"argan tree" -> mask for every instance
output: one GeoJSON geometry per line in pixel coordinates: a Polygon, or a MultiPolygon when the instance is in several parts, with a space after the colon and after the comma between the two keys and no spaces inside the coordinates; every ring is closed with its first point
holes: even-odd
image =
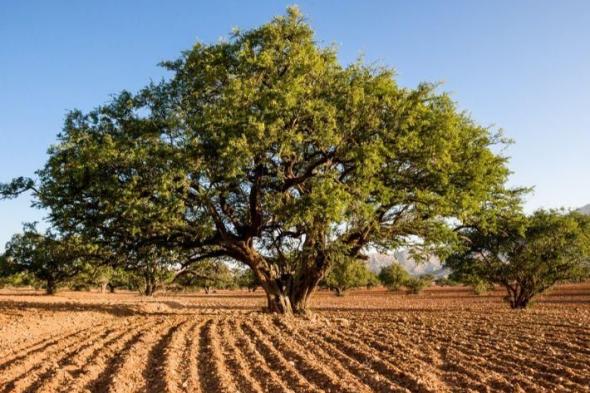
{"type": "Polygon", "coordinates": [[[411,277],[409,273],[397,262],[394,262],[389,265],[382,268],[378,276],[379,279],[384,286],[390,290],[395,291],[401,289],[411,277]]]}
{"type": "Polygon", "coordinates": [[[31,225],[26,225],[23,233],[14,235],[8,243],[5,250],[3,272],[10,274],[25,272],[32,274],[35,278],[46,283],[46,293],[51,295],[55,293],[59,285],[71,279],[82,271],[87,265],[87,261],[91,259],[93,254],[92,248],[81,242],[78,237],[62,238],[50,232],[44,234],[40,233],[31,225]]]}
{"type": "Polygon", "coordinates": [[[251,269],[248,268],[244,269],[234,269],[233,273],[235,278],[236,286],[240,288],[246,288],[250,291],[255,292],[260,285],[258,280],[251,269]]]}
{"type": "Polygon", "coordinates": [[[460,111],[446,94],[437,92],[435,85],[423,84],[414,89],[399,87],[390,68],[368,66],[359,61],[347,66],[339,64],[334,47],[322,48],[315,42],[312,31],[295,8],[290,8],[286,16],[246,32],[234,32],[229,40],[211,45],[198,43],[178,60],[164,63],[173,76],[159,85],[150,85],[138,94],[122,93],[111,103],[87,114],[72,111],[45,167],[39,173],[38,182],[25,179],[3,186],[5,197],[35,188],[37,205],[49,209],[51,223],[66,233],[72,232],[122,250],[148,245],[160,248],[187,250],[193,263],[213,257],[229,257],[250,267],[267,295],[269,311],[281,313],[305,313],[309,298],[334,261],[341,257],[358,258],[369,247],[395,248],[417,238],[424,248],[456,240],[449,223],[466,223],[488,202],[507,192],[504,185],[509,173],[505,157],[494,153],[494,146],[504,143],[502,137],[481,126],[460,111]]]}
{"type": "Polygon", "coordinates": [[[375,275],[369,270],[364,262],[358,259],[348,258],[341,258],[332,262],[332,265],[324,280],[325,285],[332,290],[335,291],[338,296],[343,296],[346,290],[361,287],[365,287],[373,283],[377,280],[375,275]]]}
{"type": "Polygon", "coordinates": [[[411,277],[406,280],[404,284],[409,294],[413,294],[415,295],[421,293],[423,290],[431,285],[433,281],[432,277],[428,277],[427,275],[425,276],[411,277]]]}
{"type": "Polygon", "coordinates": [[[453,277],[461,280],[476,277],[490,283],[502,285],[507,291],[507,298],[512,308],[518,309],[527,307],[535,296],[543,292],[559,281],[577,279],[583,276],[587,277],[590,266],[590,217],[574,212],[566,213],[558,211],[549,211],[539,210],[529,216],[508,217],[500,221],[493,230],[485,229],[476,226],[465,228],[460,231],[465,241],[465,248],[460,252],[454,254],[446,260],[446,266],[453,270],[453,277]]]}
{"type": "Polygon", "coordinates": [[[203,288],[206,294],[210,293],[211,289],[222,289],[234,286],[236,285],[235,278],[231,270],[223,261],[215,259],[209,259],[193,265],[188,268],[181,271],[177,274],[174,281],[185,287],[203,288]]]}

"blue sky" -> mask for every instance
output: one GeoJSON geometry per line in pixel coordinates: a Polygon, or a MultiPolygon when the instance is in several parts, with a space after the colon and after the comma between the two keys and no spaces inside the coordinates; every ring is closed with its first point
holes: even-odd
{"type": "MultiPolygon", "coordinates": [[[[578,207],[590,202],[590,0],[535,1],[336,1],[296,1],[311,24],[321,44],[338,44],[341,62],[348,63],[362,54],[366,60],[394,67],[401,85],[414,86],[421,81],[442,81],[444,89],[481,124],[502,128],[516,143],[506,151],[511,156],[512,184],[537,187],[525,204],[528,211],[541,207],[578,207]]],[[[54,142],[67,110],[78,108],[86,111],[108,100],[111,95],[123,89],[137,90],[151,79],[158,80],[165,75],[156,63],[175,58],[197,40],[214,42],[228,34],[232,27],[248,28],[266,22],[273,16],[282,14],[291,2],[275,1],[93,1],[39,1],[0,1],[0,182],[22,175],[29,176],[46,161],[46,148],[54,142]]],[[[20,223],[42,219],[44,213],[31,208],[27,197],[14,201],[0,202],[0,246],[22,227],[20,223]]]]}

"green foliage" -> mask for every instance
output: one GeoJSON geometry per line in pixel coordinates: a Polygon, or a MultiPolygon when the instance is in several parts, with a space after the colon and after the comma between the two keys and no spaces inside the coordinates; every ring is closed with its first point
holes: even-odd
{"type": "Polygon", "coordinates": [[[335,262],[326,276],[324,281],[327,287],[335,291],[338,296],[344,295],[344,292],[349,289],[372,285],[375,281],[375,275],[369,271],[365,263],[361,260],[349,258],[342,258],[335,262]]]}
{"type": "Polygon", "coordinates": [[[212,289],[220,289],[231,288],[236,285],[235,277],[231,269],[223,261],[214,259],[206,259],[195,264],[177,274],[174,281],[185,287],[194,288],[203,288],[207,294],[212,289]]]}
{"type": "Polygon", "coordinates": [[[6,266],[6,262],[0,256],[0,289],[6,286],[11,287],[32,287],[36,289],[43,287],[43,283],[36,278],[33,274],[23,271],[24,272],[14,273],[15,274],[4,273],[4,269],[6,266]]]}
{"type": "Polygon", "coordinates": [[[470,285],[472,286],[473,290],[476,295],[483,295],[493,290],[494,289],[494,285],[493,284],[481,279],[476,279],[478,280],[471,281],[470,285]]]}
{"type": "Polygon", "coordinates": [[[431,277],[425,276],[420,276],[418,277],[411,277],[403,284],[407,289],[408,293],[413,294],[418,294],[422,292],[426,288],[432,284],[432,280],[431,277]]]}
{"type": "Polygon", "coordinates": [[[508,299],[512,308],[525,308],[534,296],[544,291],[559,281],[577,279],[587,276],[590,257],[590,217],[573,212],[569,213],[539,210],[530,216],[517,215],[507,216],[499,222],[494,231],[483,230],[477,227],[466,228],[461,232],[466,241],[464,250],[451,256],[446,262],[446,266],[452,269],[454,278],[464,281],[475,279],[504,286],[508,292],[508,299]]]}
{"type": "Polygon", "coordinates": [[[379,279],[384,286],[393,291],[401,289],[407,282],[410,278],[409,274],[398,262],[394,262],[390,265],[382,268],[379,274],[379,279]]]}
{"type": "Polygon", "coordinates": [[[14,235],[6,246],[6,251],[4,256],[3,271],[5,275],[10,275],[25,272],[32,274],[36,279],[46,283],[46,290],[48,294],[52,294],[57,290],[57,286],[65,282],[81,272],[86,265],[86,260],[94,257],[94,248],[86,244],[78,237],[59,237],[50,232],[43,234],[39,233],[33,225],[26,225],[23,233],[14,235]]]}
{"type": "Polygon", "coordinates": [[[476,124],[433,84],[421,84],[413,89],[398,86],[391,68],[367,66],[360,61],[345,67],[339,63],[334,49],[319,47],[312,31],[295,8],[290,8],[285,16],[248,31],[234,33],[229,41],[208,45],[199,42],[176,61],[163,63],[172,73],[170,81],[148,86],[136,95],[124,91],[110,103],[87,114],[71,112],[44,168],[39,173],[39,185],[24,179],[1,187],[4,197],[12,197],[25,190],[34,190],[36,205],[48,209],[51,222],[61,233],[81,235],[87,241],[97,241],[120,256],[119,264],[157,263],[168,258],[153,252],[186,250],[192,260],[220,257],[232,258],[250,267],[268,295],[270,310],[281,312],[304,312],[310,292],[340,258],[357,258],[366,247],[394,248],[420,238],[413,248],[447,255],[459,238],[448,224],[470,222],[484,205],[515,192],[504,187],[509,172],[504,158],[493,150],[506,142],[502,136],[476,124]]]}
{"type": "Polygon", "coordinates": [[[235,278],[236,286],[239,288],[246,288],[251,291],[255,291],[260,285],[259,281],[251,269],[247,268],[248,269],[236,269],[232,272],[235,278]]]}
{"type": "Polygon", "coordinates": [[[456,286],[460,284],[461,283],[455,280],[451,277],[450,276],[448,277],[440,277],[435,279],[434,281],[437,286],[456,286]]]}

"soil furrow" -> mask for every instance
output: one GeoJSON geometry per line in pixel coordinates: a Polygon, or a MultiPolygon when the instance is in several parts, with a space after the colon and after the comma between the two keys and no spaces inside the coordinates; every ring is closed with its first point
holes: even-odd
{"type": "Polygon", "coordinates": [[[388,357],[396,360],[396,362],[403,363],[405,369],[414,375],[429,379],[428,383],[437,391],[445,391],[448,389],[440,379],[440,371],[435,367],[420,358],[425,357],[425,348],[417,349],[415,345],[410,346],[405,344],[403,338],[399,337],[391,341],[395,342],[398,348],[388,344],[382,340],[375,339],[371,333],[365,329],[355,326],[355,328],[344,331],[334,331],[341,339],[354,340],[354,342],[363,344],[388,357]]]}
{"type": "Polygon", "coordinates": [[[207,392],[236,392],[237,390],[223,361],[223,355],[217,331],[218,320],[210,318],[207,322],[201,332],[200,338],[199,367],[201,387],[202,391],[207,392]]]}
{"type": "Polygon", "coordinates": [[[229,370],[235,381],[237,387],[241,393],[261,393],[265,391],[258,382],[252,375],[252,371],[249,367],[243,355],[236,345],[236,339],[230,330],[228,322],[225,318],[220,325],[221,331],[221,339],[224,345],[223,351],[226,356],[226,362],[229,370]]]}
{"type": "Polygon", "coordinates": [[[345,383],[325,365],[320,361],[310,352],[299,344],[285,333],[285,329],[281,329],[268,324],[265,319],[260,319],[256,326],[252,327],[259,331],[261,335],[268,337],[271,342],[276,348],[280,348],[286,358],[290,359],[299,372],[307,379],[313,381],[314,384],[323,390],[338,392],[344,392],[353,393],[358,392],[358,388],[345,383]]]}
{"type": "MultiPolygon", "coordinates": [[[[339,357],[344,355],[334,356],[334,353],[328,349],[325,342],[319,342],[313,341],[314,345],[309,345],[310,341],[309,336],[305,337],[295,329],[281,323],[278,319],[274,319],[274,323],[281,329],[286,330],[290,337],[303,347],[308,346],[311,353],[313,353],[319,363],[322,363],[331,369],[345,385],[350,387],[356,392],[370,392],[374,389],[381,390],[382,386],[372,386],[363,382],[358,376],[359,372],[355,375],[349,368],[351,367],[356,369],[358,365],[351,366],[350,359],[343,363],[339,357]],[[348,364],[348,369],[344,363],[348,364]]],[[[367,374],[361,374],[364,376],[367,374]]]]}
{"type": "Polygon", "coordinates": [[[148,354],[147,365],[143,373],[146,383],[146,391],[151,392],[175,392],[174,388],[178,383],[178,378],[176,372],[178,364],[177,354],[181,349],[176,345],[172,345],[174,337],[179,335],[179,330],[186,322],[186,320],[182,320],[173,322],[173,326],[166,332],[152,348],[148,354]]]}
{"type": "Polygon", "coordinates": [[[200,332],[205,322],[204,320],[197,322],[187,333],[185,337],[185,348],[183,356],[183,360],[185,367],[183,368],[181,389],[182,391],[199,393],[201,391],[201,387],[199,379],[198,360],[198,356],[200,352],[199,342],[200,332]]]}
{"type": "Polygon", "coordinates": [[[36,379],[37,380],[24,391],[29,392],[56,392],[60,386],[70,385],[76,377],[82,373],[80,366],[86,364],[88,360],[96,351],[96,349],[115,341],[125,334],[125,332],[121,333],[120,326],[110,328],[98,340],[92,340],[82,348],[78,348],[72,351],[68,351],[56,364],[42,375],[36,379]]]}
{"type": "Polygon", "coordinates": [[[161,327],[146,329],[138,342],[127,351],[121,354],[123,361],[113,374],[109,382],[108,391],[112,393],[121,392],[142,392],[149,391],[148,388],[151,381],[151,368],[156,367],[156,371],[160,370],[161,359],[155,359],[152,361],[150,356],[160,356],[158,345],[162,336],[166,337],[174,327],[174,322],[168,319],[164,319],[161,327]],[[145,377],[150,375],[150,378],[145,377]]]}
{"type": "MultiPolygon", "coordinates": [[[[87,327],[87,328],[76,331],[63,336],[59,336],[46,340],[34,345],[33,347],[28,347],[23,351],[19,351],[0,364],[0,376],[4,375],[6,369],[14,366],[14,364],[22,361],[29,357],[62,344],[64,341],[69,342],[77,336],[87,331],[92,331],[98,329],[98,327],[87,327]]],[[[2,382],[1,378],[0,382],[2,382]]]]}
{"type": "Polygon", "coordinates": [[[187,336],[196,327],[196,323],[189,323],[187,319],[183,319],[176,327],[172,329],[168,342],[164,347],[163,379],[164,383],[163,391],[171,393],[176,393],[184,391],[187,386],[187,376],[182,372],[188,368],[188,349],[187,336]]]}
{"type": "Polygon", "coordinates": [[[241,328],[253,339],[257,348],[267,361],[274,369],[282,371],[280,374],[288,383],[290,388],[298,392],[319,392],[320,390],[315,386],[300,373],[295,366],[294,361],[286,359],[283,353],[270,342],[267,337],[254,328],[251,322],[246,321],[241,324],[241,328]]]}
{"type": "Polygon", "coordinates": [[[253,376],[263,388],[264,392],[280,393],[293,392],[288,388],[283,380],[274,370],[269,367],[265,358],[258,350],[252,339],[249,335],[245,334],[243,330],[238,328],[238,326],[233,322],[230,327],[230,334],[235,337],[236,346],[241,352],[245,361],[247,361],[247,368],[254,371],[253,376]]]}
{"type": "Polygon", "coordinates": [[[388,376],[382,374],[363,361],[359,361],[341,348],[313,331],[305,331],[304,337],[313,338],[313,343],[322,347],[346,368],[353,373],[362,381],[376,391],[395,392],[400,392],[408,393],[410,390],[398,384],[395,380],[391,380],[388,376]]]}
{"type": "Polygon", "coordinates": [[[4,388],[1,392],[18,391],[26,387],[31,379],[45,379],[54,371],[59,370],[59,362],[70,354],[82,349],[91,344],[93,339],[100,337],[106,333],[101,332],[102,327],[95,328],[81,331],[77,334],[68,336],[68,339],[59,341],[53,344],[44,347],[45,350],[36,350],[32,353],[13,362],[3,370],[0,378],[0,382],[4,388]]]}
{"type": "Polygon", "coordinates": [[[424,375],[416,376],[398,368],[382,357],[382,354],[370,348],[363,343],[356,340],[349,341],[339,337],[335,334],[320,329],[320,334],[328,341],[339,347],[348,354],[361,362],[366,363],[394,382],[399,384],[409,389],[414,392],[437,392],[439,388],[446,388],[439,381],[430,379],[424,381],[417,378],[424,378],[424,375]]]}
{"type": "Polygon", "coordinates": [[[83,358],[73,358],[71,362],[71,371],[72,379],[66,384],[61,384],[55,391],[65,392],[87,390],[89,382],[95,380],[105,369],[109,361],[115,359],[119,351],[125,344],[129,340],[136,334],[138,330],[146,327],[146,321],[142,319],[131,323],[123,322],[117,331],[118,334],[105,342],[99,343],[94,343],[89,354],[83,358]]]}
{"type": "Polygon", "coordinates": [[[133,388],[139,381],[125,380],[125,377],[120,374],[125,371],[126,364],[133,363],[131,358],[133,351],[142,346],[146,351],[146,335],[149,339],[153,339],[152,329],[163,323],[162,320],[158,320],[148,326],[142,326],[139,331],[129,336],[125,340],[115,347],[110,349],[108,353],[104,352],[105,361],[101,365],[101,369],[95,379],[90,380],[86,383],[86,387],[89,391],[102,393],[112,391],[119,381],[121,384],[121,388],[128,387],[133,388]]]}

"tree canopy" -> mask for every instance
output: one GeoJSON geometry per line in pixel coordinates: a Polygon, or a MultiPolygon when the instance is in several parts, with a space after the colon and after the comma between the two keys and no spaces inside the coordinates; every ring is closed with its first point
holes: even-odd
{"type": "Polygon", "coordinates": [[[32,274],[37,279],[46,282],[46,292],[52,295],[57,289],[58,285],[80,273],[87,266],[87,262],[93,258],[93,248],[87,244],[83,243],[79,237],[74,236],[66,238],[61,238],[50,232],[43,234],[38,232],[33,225],[26,225],[23,233],[14,235],[6,246],[6,251],[1,262],[4,266],[0,269],[4,275],[10,275],[25,272],[32,274]]]}
{"type": "Polygon", "coordinates": [[[384,286],[393,291],[401,289],[408,281],[411,277],[405,268],[397,262],[392,262],[391,264],[382,268],[379,274],[379,279],[384,286]]]}
{"type": "Polygon", "coordinates": [[[325,278],[324,282],[327,287],[335,291],[338,296],[344,295],[345,291],[355,288],[373,285],[378,281],[376,275],[370,271],[366,265],[362,260],[350,258],[340,258],[332,263],[331,267],[325,278]]]}
{"type": "Polygon", "coordinates": [[[453,270],[453,277],[462,280],[478,278],[504,286],[508,293],[508,299],[512,308],[525,308],[534,296],[543,292],[559,281],[575,279],[588,275],[590,267],[590,217],[574,212],[566,213],[558,211],[549,211],[539,210],[529,216],[516,215],[502,219],[495,230],[488,230],[472,226],[461,231],[465,242],[464,248],[447,259],[446,266],[453,270]]]}
{"type": "Polygon", "coordinates": [[[309,297],[337,258],[362,258],[367,247],[395,248],[408,242],[427,248],[457,241],[453,225],[467,222],[487,204],[514,192],[504,187],[509,172],[506,158],[493,150],[506,142],[501,135],[475,123],[466,113],[460,112],[447,94],[439,93],[435,85],[424,83],[413,89],[398,86],[390,68],[366,66],[361,60],[347,66],[339,64],[334,47],[319,47],[311,29],[294,7],[285,15],[250,31],[234,32],[229,40],[213,44],[198,43],[177,60],[163,63],[172,73],[171,79],[147,87],[135,95],[124,91],[110,103],[88,113],[71,112],[44,168],[38,172],[38,181],[20,178],[0,190],[6,196],[14,196],[27,189],[34,189],[37,206],[48,208],[50,222],[62,232],[76,234],[126,255],[135,255],[142,249],[180,249],[186,252],[186,264],[214,257],[232,258],[250,267],[267,294],[269,310],[283,313],[306,312],[309,297]]]}

